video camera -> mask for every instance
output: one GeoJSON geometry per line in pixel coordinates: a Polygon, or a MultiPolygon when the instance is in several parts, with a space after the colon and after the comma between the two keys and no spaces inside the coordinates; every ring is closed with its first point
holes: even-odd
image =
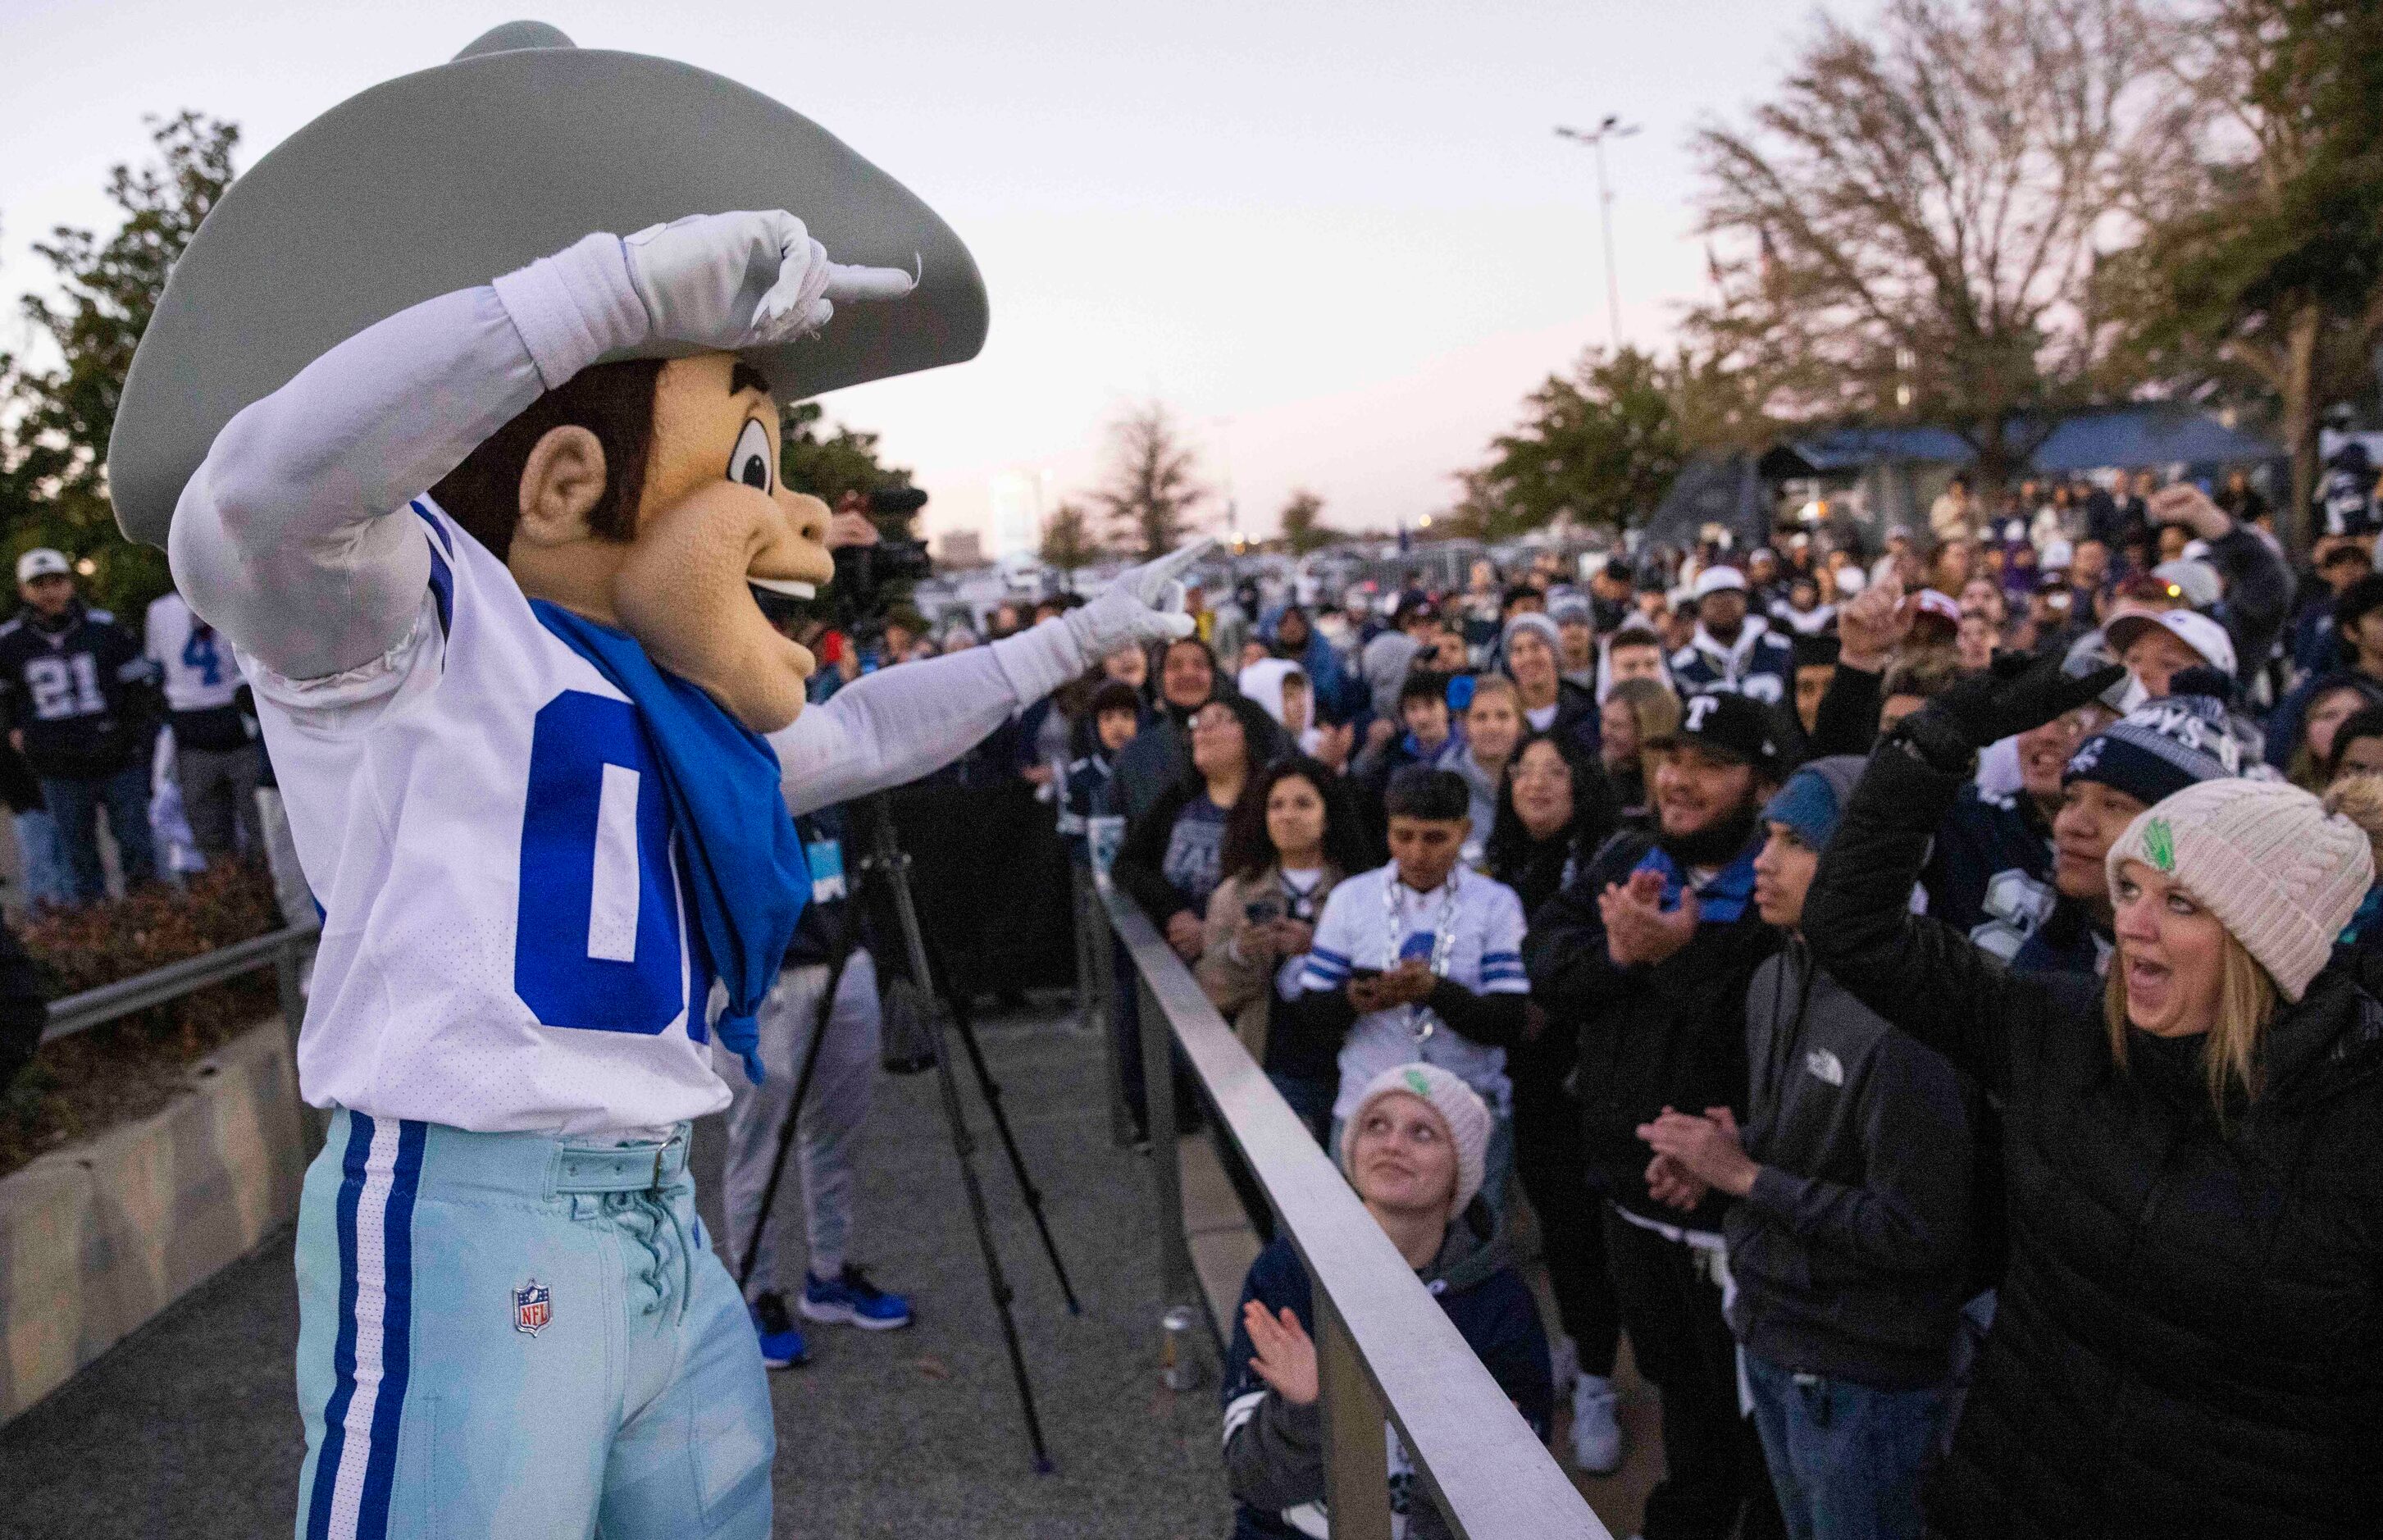
{"type": "MultiPolygon", "coordinates": [[[[834,604],[835,625],[850,635],[873,641],[882,635],[895,589],[930,577],[932,568],[924,539],[880,539],[875,545],[842,547],[832,552],[836,573],[830,595],[834,604]]],[[[929,494],[918,487],[888,487],[872,490],[867,497],[867,511],[872,516],[910,518],[927,503],[929,494]]]]}

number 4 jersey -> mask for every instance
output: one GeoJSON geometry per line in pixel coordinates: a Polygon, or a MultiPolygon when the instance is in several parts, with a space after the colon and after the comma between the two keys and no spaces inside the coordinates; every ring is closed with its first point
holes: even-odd
{"type": "Polygon", "coordinates": [[[150,603],[144,625],[145,654],[157,668],[177,744],[182,748],[226,753],[245,746],[250,733],[235,703],[242,682],[230,644],[193,613],[179,593],[169,593],[150,603]]]}
{"type": "Polygon", "coordinates": [[[703,1014],[710,981],[701,962],[666,799],[632,704],[539,621],[507,569],[425,497],[413,504],[433,561],[430,588],[410,634],[383,658],[327,680],[288,681],[242,654],[304,869],[326,915],[299,1056],[301,1089],[310,1103],[483,1131],[601,1132],[667,1125],[724,1107],[729,1092],[712,1069],[703,1014]]]}

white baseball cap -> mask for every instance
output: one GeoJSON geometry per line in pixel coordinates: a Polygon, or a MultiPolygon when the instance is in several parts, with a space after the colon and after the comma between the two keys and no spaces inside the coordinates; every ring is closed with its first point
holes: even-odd
{"type": "Polygon", "coordinates": [[[25,552],[19,558],[16,570],[18,582],[21,585],[38,577],[48,575],[72,575],[72,566],[63,552],[48,548],[35,548],[25,552]]]}
{"type": "Polygon", "coordinates": [[[2206,610],[2223,598],[2223,580],[2216,569],[2206,561],[2190,559],[2180,559],[2157,564],[2152,571],[2153,576],[2178,588],[2191,606],[2197,610],[2206,610]]]}
{"type": "Polygon", "coordinates": [[[1716,592],[1733,591],[1742,593],[1747,591],[1747,580],[1738,569],[1724,565],[1716,565],[1700,572],[1694,582],[1691,597],[1698,601],[1716,592]]]}
{"type": "Polygon", "coordinates": [[[2138,611],[2117,616],[2105,626],[2105,636],[2109,648],[2122,658],[2130,646],[2152,628],[2162,628],[2170,632],[2210,664],[2232,678],[2236,673],[2236,653],[2227,631],[2214,620],[2192,610],[2179,609],[2150,613],[2138,611]]]}

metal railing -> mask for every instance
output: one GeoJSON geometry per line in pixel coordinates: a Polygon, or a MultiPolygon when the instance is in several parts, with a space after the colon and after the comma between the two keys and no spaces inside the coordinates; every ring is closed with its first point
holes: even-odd
{"type": "MultiPolygon", "coordinates": [[[[1201,1296],[1182,1218],[1171,1043],[1180,1051],[1214,1115],[1262,1189],[1312,1278],[1330,1526],[1335,1540],[1385,1540],[1392,1532],[1384,1422],[1393,1426],[1453,1532],[1466,1540],[1611,1539],[1581,1495],[1167,943],[1130,897],[1103,881],[1093,898],[1131,964],[1139,1000],[1140,1061],[1148,1113],[1167,1302],[1187,1304],[1201,1296]]],[[[1105,956],[1093,961],[1093,990],[1106,995],[1109,968],[1105,956]]]]}
{"type": "MultiPolygon", "coordinates": [[[[267,967],[275,968],[280,1006],[294,1078],[297,1060],[297,1041],[305,1009],[301,973],[305,954],[320,939],[317,928],[282,929],[51,1002],[41,1042],[46,1044],[267,967]]],[[[300,1102],[301,1125],[312,1145],[320,1141],[322,1114],[300,1102]]]]}

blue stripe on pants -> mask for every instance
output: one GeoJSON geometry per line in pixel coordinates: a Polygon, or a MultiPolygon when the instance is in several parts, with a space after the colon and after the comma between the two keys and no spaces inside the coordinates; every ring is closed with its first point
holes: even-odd
{"type": "Polygon", "coordinates": [[[386,1540],[401,1412],[410,1372],[410,1337],[412,1289],[411,1246],[414,1201],[418,1183],[427,1124],[408,1120],[401,1124],[396,1165],[386,1207],[384,1250],[385,1267],[382,1381],[371,1424],[371,1444],[357,1533],[360,1540],[386,1540]]]}
{"type": "Polygon", "coordinates": [[[345,1419],[354,1390],[356,1304],[358,1286],[355,1224],[374,1129],[371,1117],[352,1113],[337,1207],[337,1227],[340,1257],[340,1330],[334,1355],[335,1386],[324,1411],[325,1436],[316,1461],[306,1540],[328,1540],[333,1493],[344,1449],[345,1419]]]}
{"type": "Polygon", "coordinates": [[[410,1357],[412,1219],[427,1127],[420,1122],[381,1123],[352,1112],[336,1209],[340,1266],[340,1319],[333,1365],[335,1381],[324,1411],[324,1434],[308,1503],[307,1540],[385,1540],[410,1357]],[[350,1447],[351,1418],[364,1415],[361,1450],[350,1447]],[[355,1402],[360,1392],[369,1398],[361,1412],[355,1402]]]}

